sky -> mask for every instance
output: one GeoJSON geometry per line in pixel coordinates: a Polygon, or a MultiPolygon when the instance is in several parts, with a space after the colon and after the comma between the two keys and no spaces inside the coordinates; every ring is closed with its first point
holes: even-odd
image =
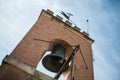
{"type": "Polygon", "coordinates": [[[120,36],[119,32],[120,28],[120,0],[0,0],[0,65],[2,61],[2,60],[6,55],[11,53],[17,45],[29,30],[37,20],[39,16],[42,9],[46,9],[45,10],[49,9],[54,12],[54,15],[59,15],[63,17],[60,13],[62,11],[66,12],[71,13],[74,15],[69,18],[83,31],[87,31],[89,25],[89,36],[96,41],[92,44],[93,55],[94,59],[93,65],[94,63],[94,79],[97,80],[120,80],[120,36]],[[86,21],[87,19],[89,20],[89,24],[87,25],[86,21]]]}

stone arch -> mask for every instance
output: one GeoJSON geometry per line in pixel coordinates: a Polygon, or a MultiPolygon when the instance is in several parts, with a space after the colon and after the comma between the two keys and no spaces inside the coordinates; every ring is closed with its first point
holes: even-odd
{"type": "MultiPolygon", "coordinates": [[[[48,45],[49,47],[48,48],[43,54],[42,59],[41,57],[40,61],[46,56],[43,56],[47,53],[45,52],[52,51],[52,49],[53,49],[55,45],[60,44],[65,48],[65,58],[67,59],[70,55],[71,54],[73,49],[71,45],[66,41],[61,39],[54,39],[50,41],[48,45]]],[[[70,66],[69,64],[69,68],[64,72],[62,74],[64,78],[64,80],[68,80],[70,73],[70,66]]]]}

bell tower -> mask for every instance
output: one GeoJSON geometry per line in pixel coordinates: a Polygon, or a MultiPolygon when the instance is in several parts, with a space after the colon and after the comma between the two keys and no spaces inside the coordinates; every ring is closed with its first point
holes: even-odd
{"type": "MultiPolygon", "coordinates": [[[[3,62],[1,66],[0,67],[0,80],[53,80],[55,79],[48,76],[44,73],[40,72],[40,77],[36,76],[36,68],[39,62],[45,53],[47,51],[51,51],[51,54],[49,54],[43,58],[42,63],[44,67],[50,71],[54,72],[57,74],[59,74],[60,69],[69,58],[72,53],[74,53],[74,51],[77,45],[79,45],[79,50],[75,52],[74,61],[74,71],[72,75],[74,75],[74,80],[94,80],[93,65],[92,54],[92,50],[91,45],[95,41],[88,36],[90,35],[85,32],[81,32],[80,30],[81,29],[76,26],[73,27],[71,22],[68,21],[68,20],[64,22],[62,19],[64,19],[58,15],[56,16],[54,16],[52,11],[48,10],[42,10],[40,16],[36,22],[33,26],[25,36],[16,47],[11,54],[6,56],[3,60],[3,62]]],[[[63,75],[65,80],[71,80],[71,76],[72,62],[73,62],[71,58],[71,60],[68,64],[65,65],[65,67],[62,72],[63,75]]]]}

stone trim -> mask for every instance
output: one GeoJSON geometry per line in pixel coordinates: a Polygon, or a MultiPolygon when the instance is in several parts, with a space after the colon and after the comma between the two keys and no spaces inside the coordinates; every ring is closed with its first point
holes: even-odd
{"type": "Polygon", "coordinates": [[[32,75],[34,74],[35,68],[29,65],[24,63],[16,58],[10,55],[8,55],[3,59],[3,63],[6,63],[16,67],[17,68],[28,73],[32,75]]]}

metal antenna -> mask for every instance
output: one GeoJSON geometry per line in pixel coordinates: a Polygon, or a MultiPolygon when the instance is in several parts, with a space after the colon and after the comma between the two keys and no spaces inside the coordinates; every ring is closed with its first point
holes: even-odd
{"type": "Polygon", "coordinates": [[[89,35],[89,20],[88,19],[86,20],[87,24],[87,32],[89,35]]]}

